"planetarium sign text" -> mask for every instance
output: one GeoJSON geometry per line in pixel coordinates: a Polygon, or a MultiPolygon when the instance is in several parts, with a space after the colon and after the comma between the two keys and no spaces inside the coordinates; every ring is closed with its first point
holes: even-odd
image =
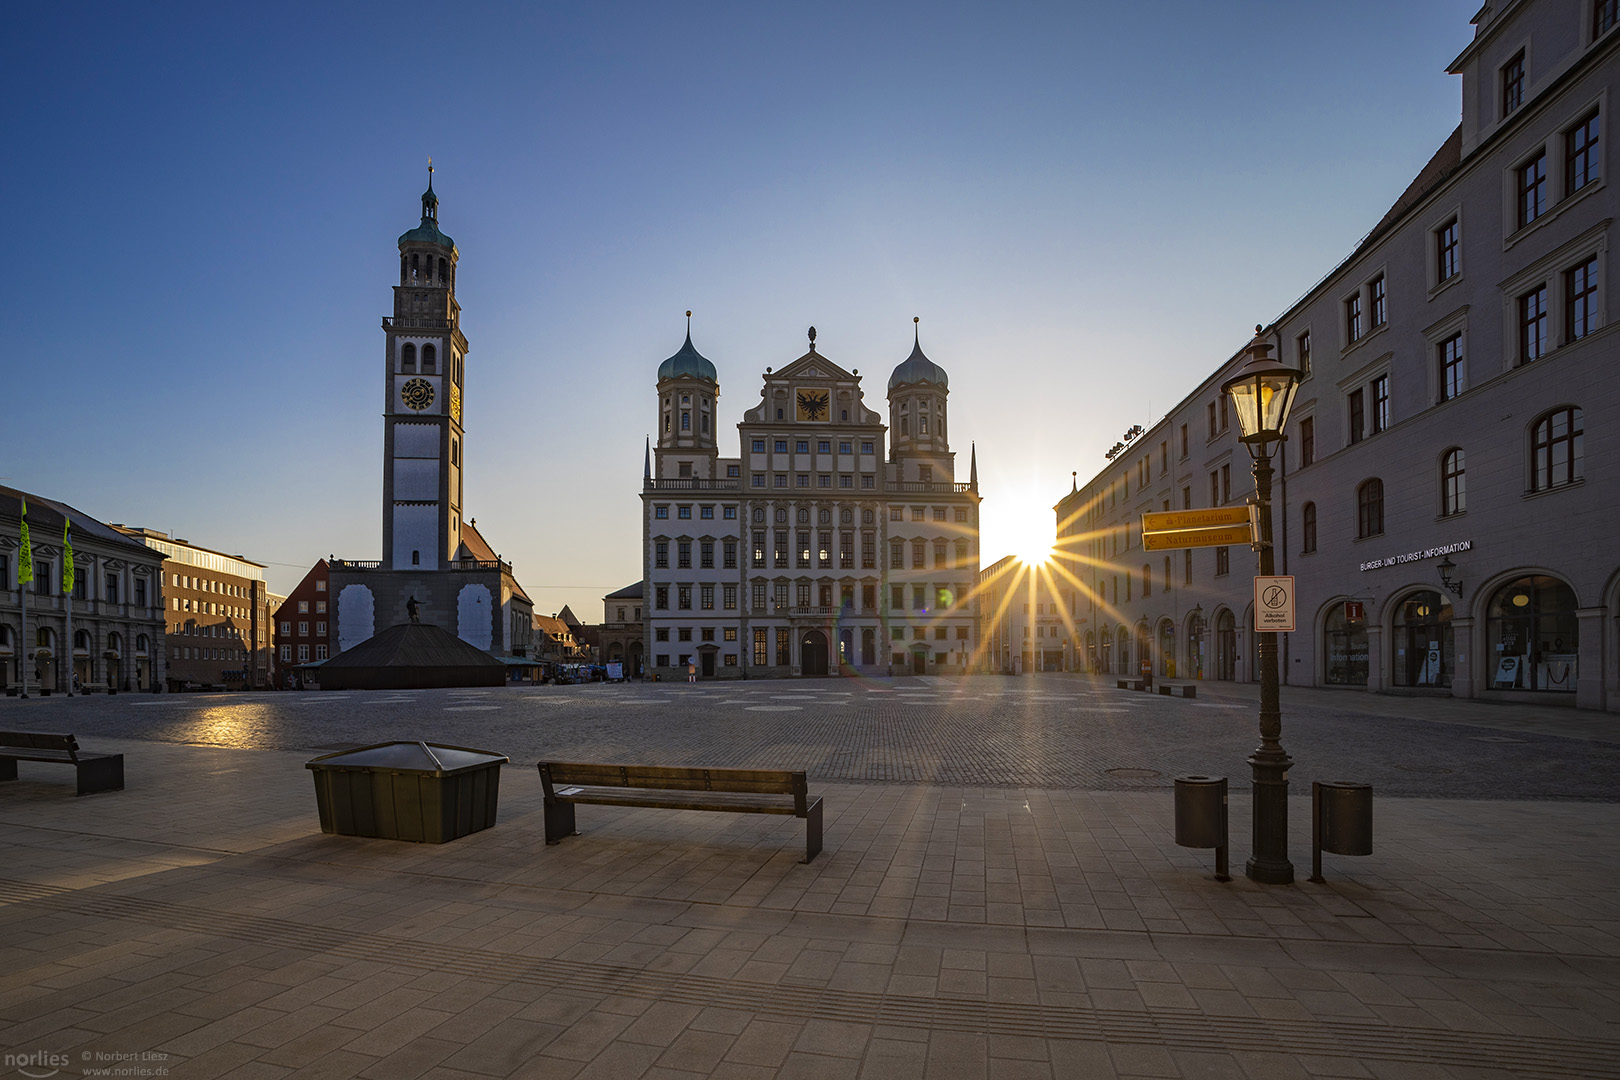
{"type": "Polygon", "coordinates": [[[1455,543],[1359,563],[1362,572],[1371,570],[1418,561],[1471,550],[1472,544],[1471,539],[1455,543]]]}

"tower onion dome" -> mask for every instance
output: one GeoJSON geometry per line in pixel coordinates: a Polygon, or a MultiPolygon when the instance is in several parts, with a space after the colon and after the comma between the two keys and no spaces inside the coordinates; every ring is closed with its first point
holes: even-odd
{"type": "Polygon", "coordinates": [[[415,242],[436,244],[446,248],[455,248],[453,240],[438,229],[438,199],[432,187],[431,167],[428,187],[421,197],[422,207],[422,218],[419,226],[401,235],[397,244],[402,247],[408,243],[415,242]]]}
{"type": "Polygon", "coordinates": [[[894,369],[887,384],[890,390],[899,385],[929,382],[948,389],[948,377],[945,370],[927,358],[921,349],[919,336],[909,357],[894,369]]]}
{"type": "Polygon", "coordinates": [[[688,328],[684,345],[678,352],[661,363],[658,370],[658,380],[680,377],[692,377],[718,383],[716,368],[709,360],[701,355],[693,346],[688,328]]]}

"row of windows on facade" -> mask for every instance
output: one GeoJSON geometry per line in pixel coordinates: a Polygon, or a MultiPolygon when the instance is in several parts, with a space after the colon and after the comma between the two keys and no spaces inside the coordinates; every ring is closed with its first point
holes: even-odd
{"type": "Polygon", "coordinates": [[[169,625],[166,632],[171,636],[191,636],[235,638],[240,639],[244,637],[241,629],[231,624],[199,624],[193,621],[184,621],[169,625]]]}
{"type": "Polygon", "coordinates": [[[400,351],[400,369],[402,373],[412,373],[437,374],[438,370],[436,347],[432,344],[422,344],[419,353],[416,344],[407,342],[402,345],[400,351]],[[417,366],[420,357],[420,370],[417,366]]]}
{"type": "MultiPolygon", "coordinates": [[[[930,518],[937,522],[945,522],[952,517],[951,508],[940,506],[931,507],[915,505],[910,507],[912,521],[924,521],[930,518]]],[[[889,508],[889,520],[898,522],[906,520],[906,506],[892,504],[889,508]]],[[[677,520],[692,520],[693,505],[689,504],[677,504],[675,508],[677,520]]],[[[655,520],[668,520],[670,504],[654,504],[654,516],[655,520]]],[[[698,505],[699,520],[712,520],[714,516],[714,504],[698,505]]],[[[969,508],[965,507],[954,507],[954,520],[959,523],[970,522],[969,508]]],[[[816,519],[821,524],[832,524],[832,510],[825,507],[816,512],[816,519]]],[[[854,509],[844,507],[839,514],[840,523],[845,525],[854,524],[854,509]]],[[[812,511],[807,506],[797,509],[797,521],[801,524],[810,524],[812,511]]],[[[767,519],[766,507],[755,507],[751,516],[754,523],[764,523],[767,519]]],[[[873,509],[868,508],[861,511],[861,523],[867,525],[875,524],[876,517],[873,509]]],[[[723,505],[722,514],[724,520],[736,520],[738,508],[734,505],[723,505]]],[[[776,523],[788,523],[789,509],[777,506],[774,516],[776,523]]]]}
{"type": "MultiPolygon", "coordinates": [[[[1533,429],[1532,467],[1528,490],[1536,491],[1566,483],[1579,471],[1578,454],[1579,434],[1579,410],[1564,409],[1539,419],[1533,429]]],[[[1355,444],[1390,427],[1390,375],[1380,374],[1347,394],[1348,443],[1355,444]]],[[[1590,259],[1566,272],[1566,341],[1576,341],[1596,328],[1596,259],[1590,259]]],[[[1544,283],[1519,299],[1521,317],[1520,360],[1526,362],[1545,356],[1547,339],[1547,287],[1544,283]]],[[[1439,400],[1446,402],[1467,389],[1462,359],[1462,334],[1457,332],[1437,344],[1439,400]]],[[[1313,417],[1302,417],[1296,425],[1300,468],[1312,465],[1318,457],[1313,417]]],[[[1210,505],[1221,505],[1231,500],[1230,464],[1225,464],[1210,473],[1210,505]]],[[[1117,505],[1116,491],[1128,499],[1129,477],[1112,483],[1092,512],[1117,505]]],[[[1145,460],[1138,465],[1139,483],[1146,483],[1151,472],[1145,460]]],[[[1183,508],[1191,508],[1190,489],[1182,488],[1183,508]]],[[[1460,479],[1460,450],[1453,470],[1460,479]]]]}
{"type": "MultiPolygon", "coordinates": [[[[782,437],[770,441],[775,454],[787,454],[790,440],[782,437]]],[[[810,454],[811,440],[792,440],[795,454],[810,454]]],[[[756,438],[751,441],[752,453],[767,453],[768,440],[764,438],[756,438]]],[[[816,440],[816,453],[825,455],[832,453],[833,440],[816,440]]],[[[854,452],[853,448],[855,444],[853,440],[839,440],[838,445],[838,454],[849,455],[854,452]]],[[[869,455],[875,454],[875,441],[860,441],[860,454],[869,455]]]]}
{"type": "MultiPolygon", "coordinates": [[[[834,569],[833,532],[827,531],[814,535],[819,542],[813,549],[811,531],[802,529],[797,535],[796,561],[790,561],[789,532],[785,529],[775,530],[775,544],[770,562],[775,568],[834,569]]],[[[972,546],[968,540],[932,541],[933,569],[953,569],[971,566],[972,546]]],[[[836,569],[856,569],[855,533],[839,533],[836,569]]],[[[876,569],[877,555],[876,533],[861,533],[860,569],[876,569]]],[[[758,569],[767,568],[766,530],[754,530],[751,566],[758,569]]],[[[888,569],[899,570],[907,567],[907,542],[897,539],[890,541],[888,569]]],[[[925,569],[929,567],[927,555],[930,545],[925,539],[910,542],[910,569],[925,569]]],[[[690,569],[693,565],[693,540],[675,540],[675,568],[690,569]]],[[[737,569],[738,542],[732,539],[721,541],[721,569],[737,569]]],[[[715,569],[715,541],[698,541],[698,568],[715,569]]],[[[654,568],[670,569],[670,541],[654,539],[654,568]]]]}
{"type": "MultiPolygon", "coordinates": [[[[1526,364],[1546,356],[1553,337],[1549,323],[1553,303],[1561,299],[1563,314],[1561,340],[1564,345],[1579,341],[1598,328],[1598,259],[1588,255],[1550,280],[1541,281],[1516,297],[1517,327],[1516,364],[1526,364]],[[1549,293],[1557,285],[1557,296],[1549,293]]],[[[1389,374],[1374,376],[1365,387],[1352,388],[1346,396],[1347,443],[1355,444],[1390,427],[1389,374]]],[[[1455,399],[1468,389],[1462,331],[1458,330],[1435,344],[1437,403],[1455,399]]],[[[1309,417],[1300,421],[1301,466],[1312,464],[1315,458],[1314,421],[1309,417]]]]}
{"type": "MultiPolygon", "coordinates": [[[[196,600],[189,597],[173,597],[172,602],[172,610],[178,612],[189,612],[235,618],[250,618],[250,613],[247,608],[234,605],[230,605],[209,601],[196,600]]],[[[141,602],[138,598],[137,605],[141,602]]]]}
{"type": "MultiPolygon", "coordinates": [[[[290,637],[293,633],[293,623],[289,621],[282,621],[279,625],[279,637],[290,637]]],[[[310,623],[306,621],[297,621],[297,637],[307,637],[310,633],[310,623]]],[[[315,636],[322,637],[327,636],[327,622],[315,622],[315,636]]]]}
{"type": "Polygon", "coordinates": [[[435,265],[435,256],[413,253],[408,256],[401,254],[401,285],[408,285],[418,283],[431,283],[443,286],[453,285],[453,266],[447,259],[440,257],[436,259],[437,275],[434,275],[435,265]]]}
{"type": "MultiPolygon", "coordinates": [[[[1535,493],[1575,483],[1583,476],[1583,427],[1581,409],[1566,405],[1542,415],[1530,427],[1528,492],[1535,493]]],[[[1438,477],[1438,503],[1440,516],[1451,516],[1467,511],[1466,452],[1460,447],[1451,447],[1440,455],[1438,477]]],[[[1383,534],[1384,528],[1384,493],[1381,478],[1370,478],[1357,487],[1357,540],[1383,534]]],[[[1301,507],[1301,551],[1308,554],[1317,551],[1317,506],[1312,500],[1301,507]]],[[[1131,546],[1131,525],[1127,523],[1094,541],[1094,557],[1109,557],[1105,546],[1112,545],[1112,556],[1131,546]]],[[[1230,480],[1224,469],[1211,475],[1212,503],[1218,504],[1217,491],[1230,480]]],[[[1229,572],[1225,548],[1216,548],[1216,577],[1229,572]]],[[[1191,551],[1185,553],[1185,583],[1192,584],[1191,551]]],[[[1149,567],[1143,566],[1142,595],[1147,596],[1150,585],[1149,567]]],[[[1164,559],[1164,580],[1168,589],[1170,578],[1170,557],[1164,559]]],[[[1130,581],[1126,581],[1126,600],[1130,598],[1130,581]]],[[[1118,589],[1116,577],[1114,591],[1117,603],[1118,589]]],[[[1229,489],[1219,493],[1229,498],[1229,489]]]]}
{"type": "Polygon", "coordinates": [[[1547,144],[1537,148],[1514,169],[1516,197],[1514,229],[1523,229],[1535,223],[1551,209],[1554,191],[1564,198],[1572,197],[1600,177],[1600,114],[1595,108],[1547,144]],[[1561,176],[1549,176],[1549,162],[1561,171],[1561,176]]]}
{"type": "Polygon", "coordinates": [[[247,587],[217,580],[178,574],[171,574],[172,587],[242,598],[249,598],[250,592],[247,587]]]}
{"type": "MultiPolygon", "coordinates": [[[[814,607],[830,611],[834,607],[835,583],[754,582],[750,590],[751,610],[788,609],[791,583],[797,608],[807,609],[814,607]]],[[[673,586],[656,586],[654,590],[654,610],[670,610],[670,595],[672,587],[675,594],[675,610],[692,610],[695,594],[698,610],[715,610],[717,587],[721,610],[736,610],[740,593],[738,585],[677,584],[673,586]]],[[[910,587],[911,610],[926,612],[933,611],[966,610],[971,602],[966,591],[952,585],[917,584],[910,587]]],[[[861,583],[858,594],[854,583],[837,583],[837,606],[846,611],[876,612],[878,593],[876,584],[861,583]]],[[[907,585],[891,585],[889,594],[890,610],[906,610],[907,585]]]]}
{"type": "MultiPolygon", "coordinates": [[[[930,434],[929,399],[920,399],[920,407],[918,411],[916,426],[916,434],[920,436],[930,434]]],[[[912,428],[909,403],[903,403],[899,406],[898,417],[898,434],[902,437],[909,437],[912,433],[912,428]]],[[[945,433],[945,420],[942,412],[936,412],[939,437],[943,440],[945,433]]]]}
{"type": "MultiPolygon", "coordinates": [[[[626,622],[627,607],[620,606],[616,608],[616,621],[620,623],[626,622]]],[[[641,608],[638,606],[634,608],[634,620],[639,622],[641,619],[641,608]]]]}
{"type": "MultiPolygon", "coordinates": [[[[682,432],[692,431],[692,424],[690,408],[692,403],[690,394],[683,394],[680,398],[681,408],[679,424],[682,432]]],[[[710,399],[706,396],[701,396],[701,433],[705,435],[710,434],[710,399]]],[[[663,434],[671,433],[672,416],[670,411],[671,399],[667,397],[664,399],[663,434]]]]}
{"type": "MultiPolygon", "coordinates": [[[[74,600],[85,601],[96,599],[115,605],[120,602],[121,575],[114,572],[105,573],[100,598],[91,595],[92,574],[76,573],[72,593],[74,600]]],[[[53,562],[36,559],[33,565],[34,571],[33,591],[36,595],[53,596],[58,593],[53,562]]],[[[130,602],[138,607],[147,607],[148,589],[146,578],[134,577],[132,584],[133,597],[130,602]]],[[[0,555],[0,581],[10,587],[11,578],[10,555],[0,555]]]]}
{"type": "Polygon", "coordinates": [[[186,661],[191,660],[208,661],[241,662],[247,659],[246,653],[241,650],[189,647],[175,647],[172,659],[178,661],[186,661]]]}
{"type": "MultiPolygon", "coordinates": [[[[1554,191],[1567,200],[1600,179],[1600,115],[1594,109],[1545,145],[1539,147],[1514,168],[1515,213],[1510,233],[1529,227],[1547,215],[1552,208],[1554,191]],[[1549,174],[1550,160],[1558,170],[1559,176],[1549,174]],[[1562,144],[1562,156],[1555,156],[1555,146],[1562,144]]],[[[1380,270],[1341,300],[1343,339],[1348,348],[1389,322],[1387,276],[1380,270]]],[[[1448,282],[1462,274],[1460,217],[1453,215],[1432,231],[1429,288],[1448,282]]],[[[1312,347],[1308,329],[1296,338],[1296,361],[1308,374],[1312,347]]]]}
{"type": "MultiPolygon", "coordinates": [[[[279,658],[281,662],[287,663],[293,661],[294,645],[283,644],[279,648],[279,658]]],[[[301,644],[296,646],[297,662],[301,663],[311,661],[310,646],[301,644]]],[[[321,644],[314,647],[314,660],[328,660],[328,645],[321,644]]]]}
{"type": "MultiPolygon", "coordinates": [[[[50,627],[40,626],[35,629],[35,647],[54,651],[56,643],[56,632],[50,627]]],[[[79,629],[74,631],[74,652],[87,654],[92,648],[92,638],[89,630],[79,629]]],[[[16,647],[11,626],[0,624],[0,651],[11,652],[16,647]]],[[[114,653],[121,652],[123,639],[115,630],[107,635],[107,650],[114,653]]],[[[135,638],[136,655],[147,655],[150,645],[147,635],[137,634],[135,638]]]]}
{"type": "MultiPolygon", "coordinates": [[[[1590,253],[1580,256],[1577,261],[1516,295],[1516,363],[1525,364],[1546,356],[1552,342],[1570,345],[1600,328],[1598,256],[1590,253]],[[1562,310],[1561,332],[1554,336],[1549,320],[1555,310],[1562,310]]],[[[1347,442],[1353,444],[1390,427],[1389,375],[1374,376],[1365,387],[1354,388],[1346,394],[1347,442]]],[[[1386,279],[1380,272],[1343,301],[1345,338],[1351,344],[1388,322],[1386,279]],[[1364,311],[1370,313],[1370,328],[1363,320],[1364,311]]],[[[1598,116],[1594,111],[1564,135],[1567,145],[1566,198],[1598,179],[1598,116]]],[[[1462,334],[1459,329],[1434,344],[1436,401],[1443,402],[1456,398],[1468,388],[1462,334]]],[[[1542,151],[1520,170],[1520,226],[1527,225],[1543,216],[1547,208],[1546,150],[1542,151]]],[[[1461,273],[1460,220],[1454,216],[1433,232],[1434,272],[1436,282],[1448,281],[1461,273]]],[[[1207,439],[1214,440],[1229,429],[1228,399],[1222,395],[1206,404],[1207,439]]],[[[1314,421],[1307,416],[1299,422],[1302,467],[1315,461],[1314,421]]],[[[1311,364],[1311,336],[1309,328],[1295,337],[1296,362],[1309,375],[1311,364]]],[[[1104,494],[1109,508],[1129,495],[1129,473],[1110,484],[1104,494]]],[[[1144,456],[1137,463],[1138,487],[1145,487],[1151,480],[1150,457],[1144,456]]],[[[1179,426],[1180,459],[1189,455],[1188,425],[1179,426]]],[[[1160,471],[1169,469],[1169,443],[1160,442],[1160,471]]]]}
{"type": "MultiPolygon", "coordinates": [[[[1534,493],[1573,484],[1583,476],[1583,427],[1581,409],[1567,405],[1543,415],[1531,426],[1528,491],[1534,493]]],[[[1439,469],[1439,507],[1441,516],[1450,516],[1467,512],[1466,453],[1461,447],[1452,447],[1441,453],[1439,469]]],[[[1381,478],[1370,478],[1357,487],[1357,539],[1382,535],[1384,529],[1384,492],[1381,478]]],[[[1317,549],[1317,511],[1314,501],[1302,505],[1302,551],[1309,554],[1317,549]]]]}

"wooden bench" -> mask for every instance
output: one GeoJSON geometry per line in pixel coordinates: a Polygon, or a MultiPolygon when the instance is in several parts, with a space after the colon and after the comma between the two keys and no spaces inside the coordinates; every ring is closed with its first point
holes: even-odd
{"type": "Polygon", "coordinates": [[[565,837],[576,835],[575,803],[709,811],[792,815],[806,820],[806,864],[822,850],[822,799],[808,796],[806,774],[802,771],[667,767],[634,765],[539,762],[538,768],[544,791],[545,843],[555,844],[565,837]]]}
{"type": "Polygon", "coordinates": [[[1195,684],[1160,684],[1157,689],[1159,694],[1165,696],[1180,696],[1187,699],[1196,698],[1197,689],[1195,684]]]}
{"type": "Polygon", "coordinates": [[[0,781],[17,780],[17,761],[25,761],[70,764],[76,768],[78,795],[124,789],[123,754],[88,753],[81,751],[73,735],[33,732],[0,732],[0,781]]]}
{"type": "Polygon", "coordinates": [[[1143,691],[1145,688],[1144,681],[1140,679],[1119,679],[1116,684],[1118,689],[1137,691],[1143,691]]]}

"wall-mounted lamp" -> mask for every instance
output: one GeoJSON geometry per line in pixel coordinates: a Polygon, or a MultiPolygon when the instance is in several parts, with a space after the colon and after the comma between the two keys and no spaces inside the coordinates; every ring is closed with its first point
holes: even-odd
{"type": "Polygon", "coordinates": [[[1452,592],[1460,598],[1463,591],[1463,584],[1460,580],[1453,582],[1452,573],[1458,568],[1447,555],[1438,566],[1439,573],[1443,586],[1452,592]]]}

